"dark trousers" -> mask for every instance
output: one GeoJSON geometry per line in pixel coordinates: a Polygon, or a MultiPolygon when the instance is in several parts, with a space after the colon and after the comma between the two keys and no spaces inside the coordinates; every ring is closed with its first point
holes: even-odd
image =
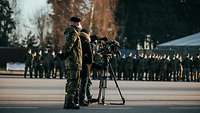
{"type": "Polygon", "coordinates": [[[32,78],[32,69],[31,65],[25,65],[24,78],[26,78],[27,74],[28,69],[29,71],[30,78],[32,78]]]}
{"type": "Polygon", "coordinates": [[[89,90],[88,87],[89,74],[89,70],[87,64],[83,64],[82,67],[80,78],[81,78],[80,93],[79,92],[80,102],[81,102],[85,99],[86,91],[87,91],[87,93],[89,92],[87,90],[89,90]]]}

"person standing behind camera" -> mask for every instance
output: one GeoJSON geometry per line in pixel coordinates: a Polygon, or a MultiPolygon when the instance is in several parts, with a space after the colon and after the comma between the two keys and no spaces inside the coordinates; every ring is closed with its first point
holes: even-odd
{"type": "Polygon", "coordinates": [[[82,62],[83,60],[82,64],[81,77],[80,75],[81,81],[80,93],[79,97],[80,95],[80,100],[79,102],[81,106],[88,106],[88,104],[85,100],[85,95],[87,95],[88,99],[92,99],[90,98],[92,97],[88,88],[88,85],[91,83],[90,78],[89,66],[91,65],[93,61],[93,57],[91,48],[90,43],[90,38],[89,33],[86,29],[82,29],[80,35],[82,47],[82,52],[83,56],[82,57],[82,62]],[[86,91],[88,92],[90,93],[86,93],[86,91]]]}
{"type": "Polygon", "coordinates": [[[79,109],[79,93],[80,76],[80,72],[82,68],[82,53],[81,40],[79,36],[79,33],[82,28],[80,23],[81,21],[81,19],[77,17],[71,17],[70,20],[70,25],[69,27],[65,29],[64,35],[65,41],[65,45],[64,49],[65,55],[69,64],[69,73],[67,76],[66,91],[65,98],[64,109],[79,109]]]}

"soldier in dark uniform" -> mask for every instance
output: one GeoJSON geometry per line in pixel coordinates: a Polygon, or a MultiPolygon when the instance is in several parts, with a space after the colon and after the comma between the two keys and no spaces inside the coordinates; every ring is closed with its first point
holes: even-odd
{"type": "Polygon", "coordinates": [[[174,82],[175,81],[177,81],[177,67],[178,69],[177,64],[177,60],[175,54],[171,60],[172,66],[172,70],[171,74],[172,74],[174,82]]]}
{"type": "Polygon", "coordinates": [[[64,76],[65,69],[65,65],[64,60],[65,60],[64,55],[61,49],[56,53],[55,62],[55,71],[54,78],[58,77],[57,76],[58,70],[59,72],[59,77],[61,80],[64,76]]]}
{"type": "Polygon", "coordinates": [[[139,59],[138,70],[138,80],[143,80],[145,72],[146,59],[142,54],[139,59]]]}
{"type": "Polygon", "coordinates": [[[121,80],[122,78],[122,73],[124,77],[125,73],[125,66],[124,66],[126,62],[125,55],[124,55],[119,59],[118,66],[119,64],[118,69],[118,80],[121,80]]]}
{"type": "Polygon", "coordinates": [[[183,58],[182,64],[183,68],[183,79],[182,77],[183,81],[187,80],[185,81],[191,81],[189,80],[190,72],[191,67],[190,69],[191,65],[191,60],[189,58],[189,54],[188,56],[183,58]]]}
{"type": "Polygon", "coordinates": [[[200,82],[200,53],[197,57],[197,63],[198,61],[197,66],[197,70],[198,68],[197,73],[197,82],[200,82]]]}
{"type": "Polygon", "coordinates": [[[65,43],[64,51],[67,58],[67,62],[69,63],[69,75],[67,75],[66,91],[65,98],[64,108],[67,109],[79,109],[79,97],[80,79],[80,72],[82,68],[82,51],[81,40],[79,36],[80,30],[82,29],[80,23],[81,19],[77,17],[71,17],[70,20],[70,25],[69,27],[65,29],[64,35],[65,43]]]}
{"type": "Polygon", "coordinates": [[[24,78],[26,78],[27,74],[28,69],[29,71],[30,78],[32,78],[32,72],[33,58],[31,53],[31,49],[30,48],[26,54],[25,59],[25,65],[24,78]]]}
{"type": "Polygon", "coordinates": [[[174,81],[178,81],[180,77],[181,72],[180,74],[181,66],[181,62],[179,56],[180,58],[179,54],[178,54],[174,55],[174,56],[171,62],[172,62],[172,73],[173,79],[174,81]]]}
{"type": "Polygon", "coordinates": [[[126,65],[125,63],[126,69],[125,67],[127,74],[127,78],[125,79],[133,80],[133,60],[132,53],[130,53],[128,57],[126,59],[126,65]]]}
{"type": "MultiPolygon", "coordinates": [[[[116,76],[117,76],[118,68],[118,56],[115,54],[113,54],[110,62],[111,62],[111,65],[116,76]]],[[[111,75],[110,78],[111,79],[112,79],[111,75]]]]}
{"type": "Polygon", "coordinates": [[[149,79],[147,80],[153,81],[154,80],[155,66],[156,66],[155,63],[155,58],[153,56],[149,56],[148,64],[149,66],[149,70],[148,71],[149,75],[149,79]]]}
{"type": "Polygon", "coordinates": [[[49,78],[49,80],[52,75],[52,62],[53,58],[52,53],[50,50],[46,50],[44,56],[44,66],[45,74],[45,78],[49,78]]]}
{"type": "Polygon", "coordinates": [[[162,66],[160,68],[160,80],[163,81],[165,80],[167,71],[167,66],[166,55],[165,55],[163,56],[162,56],[160,60],[160,64],[158,65],[162,66]]]}
{"type": "Polygon", "coordinates": [[[40,55],[42,55],[41,51],[35,53],[37,54],[34,56],[34,62],[33,60],[34,64],[34,71],[35,77],[36,79],[39,75],[39,78],[42,78],[43,76],[43,75],[42,71],[43,73],[42,68],[43,68],[42,63],[42,56],[40,55]]]}
{"type": "Polygon", "coordinates": [[[38,63],[38,68],[39,74],[39,78],[43,78],[43,69],[44,71],[43,64],[43,58],[42,54],[43,54],[42,50],[40,50],[37,57],[38,57],[39,62],[38,63]]]}
{"type": "Polygon", "coordinates": [[[156,57],[155,60],[155,79],[156,81],[160,80],[160,66],[161,68],[160,63],[160,56],[158,55],[154,56],[156,57]]]}
{"type": "Polygon", "coordinates": [[[32,68],[34,69],[32,69],[34,73],[35,78],[39,77],[38,76],[37,71],[37,56],[36,58],[37,52],[35,50],[32,55],[33,59],[33,64],[32,68]]]}
{"type": "Polygon", "coordinates": [[[136,55],[133,57],[133,68],[134,80],[137,80],[137,71],[138,61],[139,61],[136,55]]]}
{"type": "Polygon", "coordinates": [[[175,69],[176,67],[176,76],[175,76],[177,81],[178,79],[179,81],[181,74],[181,60],[179,55],[177,55],[175,61],[176,65],[175,69]]]}
{"type": "Polygon", "coordinates": [[[149,59],[147,55],[145,55],[143,65],[144,71],[143,75],[145,78],[145,80],[149,80],[149,70],[148,72],[149,68],[149,59]]]}
{"type": "Polygon", "coordinates": [[[198,56],[197,54],[194,59],[192,61],[192,71],[191,78],[193,81],[197,81],[198,71],[198,63],[199,63],[198,59],[199,61],[198,56]]]}
{"type": "Polygon", "coordinates": [[[48,50],[46,49],[45,48],[44,52],[43,56],[42,54],[43,60],[42,64],[43,63],[44,74],[45,78],[48,78],[49,74],[48,76],[48,72],[49,68],[48,70],[49,66],[48,54],[48,50]]]}
{"type": "MultiPolygon", "coordinates": [[[[87,88],[90,75],[89,72],[90,74],[89,70],[90,72],[89,67],[89,65],[91,65],[93,61],[92,50],[90,44],[90,38],[89,33],[86,29],[82,29],[80,34],[82,49],[82,64],[81,77],[80,75],[81,81],[80,93],[79,95],[80,99],[79,102],[81,106],[86,106],[89,104],[85,101],[86,89],[86,88],[87,88]]],[[[91,94],[90,96],[88,95],[91,100],[91,94]]],[[[89,92],[91,91],[87,91],[89,92]]],[[[90,89],[87,89],[88,90],[90,89]]]]}
{"type": "Polygon", "coordinates": [[[117,71],[118,69],[117,80],[121,80],[122,74],[122,65],[121,67],[122,63],[122,57],[120,56],[118,60],[118,67],[117,71]]]}
{"type": "Polygon", "coordinates": [[[178,77],[179,82],[181,80],[183,80],[183,61],[184,57],[180,55],[178,59],[179,59],[180,63],[180,67],[178,77]]]}
{"type": "Polygon", "coordinates": [[[55,64],[54,66],[55,62],[55,51],[53,51],[51,50],[48,55],[49,63],[49,70],[48,71],[49,75],[49,79],[50,77],[54,78],[54,70],[55,64]]]}
{"type": "Polygon", "coordinates": [[[169,55],[167,58],[167,71],[166,75],[167,73],[166,77],[167,81],[171,81],[172,75],[172,61],[169,55]]]}

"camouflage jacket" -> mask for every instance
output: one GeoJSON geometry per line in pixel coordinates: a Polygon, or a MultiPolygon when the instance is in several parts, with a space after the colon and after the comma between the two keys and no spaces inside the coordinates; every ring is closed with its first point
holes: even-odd
{"type": "Polygon", "coordinates": [[[69,68],[72,69],[81,69],[82,67],[82,53],[81,40],[79,36],[79,32],[75,27],[71,26],[70,27],[65,29],[64,35],[65,41],[65,49],[64,51],[67,57],[67,61],[69,65],[69,68]]]}

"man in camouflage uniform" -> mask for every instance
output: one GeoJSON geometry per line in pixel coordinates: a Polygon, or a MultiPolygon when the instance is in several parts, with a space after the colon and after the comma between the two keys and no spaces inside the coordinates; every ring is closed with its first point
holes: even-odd
{"type": "Polygon", "coordinates": [[[81,19],[77,17],[71,17],[70,20],[70,27],[66,28],[64,33],[65,43],[65,48],[64,46],[65,52],[64,50],[67,60],[67,61],[69,64],[69,73],[67,76],[66,91],[65,98],[64,109],[79,109],[79,101],[78,97],[79,97],[78,91],[79,93],[80,77],[80,72],[82,68],[82,53],[81,40],[79,36],[79,33],[81,29],[81,25],[80,23],[81,19]]]}

